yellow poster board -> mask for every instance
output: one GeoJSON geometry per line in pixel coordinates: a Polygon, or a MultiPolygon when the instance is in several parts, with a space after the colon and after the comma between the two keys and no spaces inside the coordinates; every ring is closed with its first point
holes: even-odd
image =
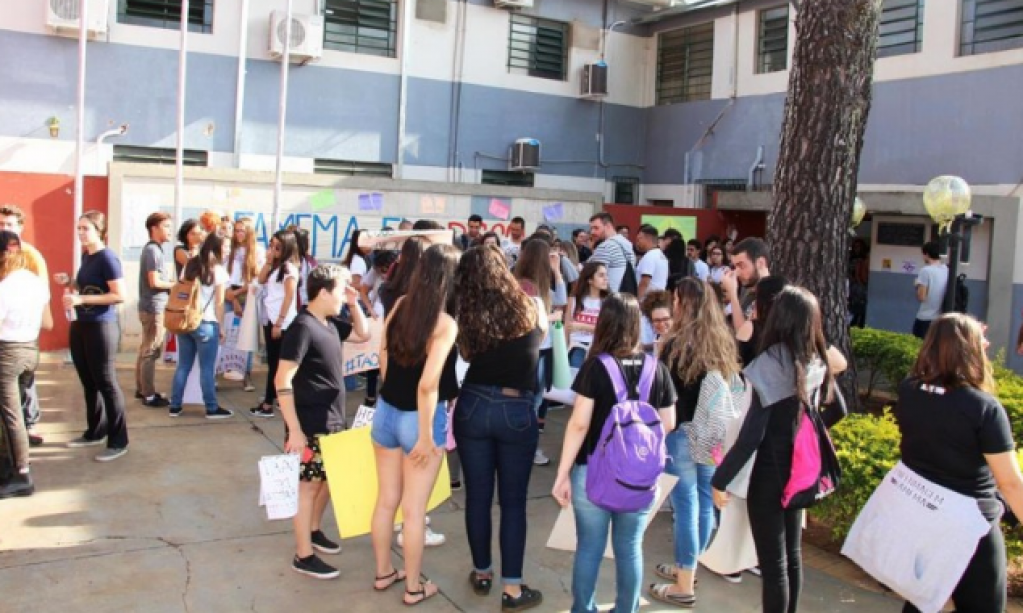
{"type": "Polygon", "coordinates": [[[640,218],[642,223],[651,225],[657,229],[661,236],[667,229],[674,229],[678,230],[686,241],[697,237],[697,223],[698,219],[694,216],[670,215],[644,215],[640,218]]]}
{"type": "MultiPolygon", "coordinates": [[[[378,490],[377,471],[369,427],[361,427],[320,438],[321,451],[330,489],[332,504],[340,535],[345,539],[370,534],[372,517],[378,490]]],[[[427,510],[432,510],[450,497],[450,482],[448,478],[446,453],[427,506],[427,510]]],[[[402,520],[400,507],[395,522],[399,524],[402,520]]]]}

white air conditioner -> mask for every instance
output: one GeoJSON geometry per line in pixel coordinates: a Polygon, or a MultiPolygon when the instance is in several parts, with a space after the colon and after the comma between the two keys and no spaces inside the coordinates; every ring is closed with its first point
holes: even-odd
{"type": "Polygon", "coordinates": [[[534,5],[534,0],[494,0],[494,6],[498,8],[532,8],[534,5]]]}
{"type": "MultiPolygon", "coordinates": [[[[79,9],[79,0],[46,0],[47,7],[46,26],[54,33],[65,36],[77,36],[80,28],[79,9]]],[[[88,35],[92,37],[105,35],[107,31],[109,6],[107,0],[88,0],[86,28],[88,35]]]]}
{"type": "Polygon", "coordinates": [[[602,99],[608,95],[608,65],[602,60],[592,64],[587,64],[583,68],[580,97],[586,99],[602,99]]]}
{"type": "Polygon", "coordinates": [[[522,138],[515,141],[511,149],[509,160],[509,170],[514,171],[534,171],[539,169],[541,164],[541,142],[532,138],[522,138]]]}
{"type": "MultiPolygon", "coordinates": [[[[293,13],[291,27],[290,62],[302,62],[321,59],[323,49],[324,21],[322,16],[293,13]]],[[[270,22],[269,54],[274,59],[280,59],[285,53],[286,19],[286,11],[275,10],[271,13],[270,22]]]]}

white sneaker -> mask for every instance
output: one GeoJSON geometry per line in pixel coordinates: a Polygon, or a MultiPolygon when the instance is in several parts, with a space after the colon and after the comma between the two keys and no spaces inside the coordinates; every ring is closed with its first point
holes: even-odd
{"type": "MultiPolygon", "coordinates": [[[[399,533],[402,531],[403,526],[402,522],[394,525],[394,532],[399,533]]],[[[430,526],[431,522],[431,519],[429,515],[426,515],[425,518],[425,522],[424,522],[426,526],[430,526]]]]}
{"type": "MultiPolygon", "coordinates": [[[[431,528],[427,527],[425,529],[425,547],[436,547],[445,544],[446,538],[444,534],[437,533],[433,532],[431,528]]],[[[403,532],[399,532],[397,539],[398,546],[403,546],[403,532]]]]}
{"type": "Polygon", "coordinates": [[[542,450],[537,449],[535,453],[533,464],[539,466],[546,466],[550,464],[550,459],[546,456],[542,450]]]}

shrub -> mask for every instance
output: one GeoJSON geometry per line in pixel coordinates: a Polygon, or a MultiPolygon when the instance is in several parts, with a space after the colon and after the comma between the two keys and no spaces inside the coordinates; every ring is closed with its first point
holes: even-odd
{"type": "Polygon", "coordinates": [[[879,383],[884,382],[893,393],[898,385],[908,374],[914,365],[922,343],[915,336],[868,328],[851,328],[852,347],[858,371],[868,374],[867,389],[863,391],[865,396],[870,397],[879,383]]]}

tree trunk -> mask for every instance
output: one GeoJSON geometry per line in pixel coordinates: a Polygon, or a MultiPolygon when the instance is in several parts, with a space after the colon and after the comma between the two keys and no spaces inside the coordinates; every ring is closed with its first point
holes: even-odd
{"type": "Polygon", "coordinates": [[[855,390],[856,371],[852,355],[847,319],[847,262],[850,237],[848,230],[857,187],[857,177],[864,134],[871,103],[873,70],[882,0],[811,0],[800,2],[796,23],[797,32],[783,123],[779,159],[774,181],[774,207],[769,217],[767,239],[771,246],[771,270],[812,291],[820,301],[826,338],[849,358],[850,368],[840,382],[851,409],[860,405],[855,390]]]}

